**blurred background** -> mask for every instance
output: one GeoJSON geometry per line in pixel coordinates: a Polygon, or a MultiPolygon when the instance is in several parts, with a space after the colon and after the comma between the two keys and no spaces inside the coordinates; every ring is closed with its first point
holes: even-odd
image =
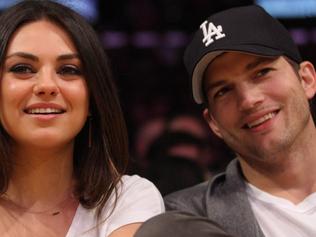
{"type": "MultiPolygon", "coordinates": [[[[72,8],[81,14],[90,22],[97,32],[103,45],[111,60],[113,72],[119,90],[119,94],[129,133],[130,139],[131,160],[128,172],[132,174],[139,174],[148,178],[153,181],[164,195],[176,190],[193,185],[208,179],[225,168],[226,165],[235,155],[218,139],[212,134],[202,119],[202,108],[193,102],[189,77],[186,72],[182,60],[184,49],[199,26],[210,14],[232,7],[253,4],[259,4],[279,20],[288,28],[299,47],[303,58],[316,63],[316,0],[84,0],[62,1],[57,1],[72,8]]],[[[17,2],[12,0],[0,0],[0,11],[17,2]]]]}

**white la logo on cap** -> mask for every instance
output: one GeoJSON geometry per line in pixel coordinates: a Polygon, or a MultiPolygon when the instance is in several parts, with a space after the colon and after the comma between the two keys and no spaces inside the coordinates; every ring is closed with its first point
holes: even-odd
{"type": "Polygon", "coordinates": [[[215,36],[215,40],[221,39],[222,38],[226,36],[224,35],[226,34],[222,33],[222,27],[223,26],[219,25],[216,27],[212,22],[204,21],[200,26],[201,30],[202,29],[204,37],[202,41],[204,43],[206,47],[215,41],[214,40],[212,37],[215,36]],[[208,30],[207,27],[207,22],[208,24],[208,30]]]}

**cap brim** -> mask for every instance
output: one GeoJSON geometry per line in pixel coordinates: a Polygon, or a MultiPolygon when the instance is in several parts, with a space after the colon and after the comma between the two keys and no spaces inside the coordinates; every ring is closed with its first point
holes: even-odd
{"type": "Polygon", "coordinates": [[[228,52],[239,52],[261,56],[268,57],[274,57],[283,55],[284,53],[279,50],[266,47],[258,45],[253,46],[249,45],[239,45],[234,48],[234,47],[229,48],[231,49],[219,49],[215,51],[212,51],[204,55],[199,61],[195,67],[192,76],[192,85],[193,97],[197,104],[202,104],[203,102],[202,79],[203,79],[204,73],[204,72],[209,64],[218,56],[223,53],[228,52]]]}

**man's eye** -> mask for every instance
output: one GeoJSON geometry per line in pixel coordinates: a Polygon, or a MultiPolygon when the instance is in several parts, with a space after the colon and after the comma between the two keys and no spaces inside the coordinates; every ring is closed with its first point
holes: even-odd
{"type": "Polygon", "coordinates": [[[274,69],[271,68],[263,68],[265,69],[261,69],[255,76],[255,78],[259,78],[264,76],[268,74],[268,73],[274,69]]]}
{"type": "Polygon", "coordinates": [[[11,72],[18,74],[28,74],[35,73],[35,72],[31,66],[26,64],[18,64],[13,66],[8,70],[11,72]]]}
{"type": "Polygon", "coordinates": [[[223,96],[230,91],[230,87],[224,87],[222,88],[221,88],[217,91],[215,93],[213,97],[215,98],[213,99],[216,99],[223,96]]]}
{"type": "Polygon", "coordinates": [[[81,70],[77,67],[72,65],[67,65],[63,66],[59,69],[58,74],[65,75],[82,75],[82,74],[81,70]]]}

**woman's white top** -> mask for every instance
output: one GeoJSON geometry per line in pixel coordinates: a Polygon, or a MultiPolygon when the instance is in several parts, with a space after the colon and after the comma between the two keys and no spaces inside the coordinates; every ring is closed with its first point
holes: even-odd
{"type": "Polygon", "coordinates": [[[162,197],[156,187],[149,181],[136,175],[131,176],[125,175],[122,178],[122,183],[119,187],[119,197],[114,210],[111,215],[114,202],[114,195],[113,193],[109,201],[105,206],[102,212],[101,218],[99,220],[95,218],[96,209],[86,209],[79,205],[67,234],[66,237],[105,237],[115,230],[125,225],[139,222],[143,222],[152,217],[165,211],[162,197]]]}

